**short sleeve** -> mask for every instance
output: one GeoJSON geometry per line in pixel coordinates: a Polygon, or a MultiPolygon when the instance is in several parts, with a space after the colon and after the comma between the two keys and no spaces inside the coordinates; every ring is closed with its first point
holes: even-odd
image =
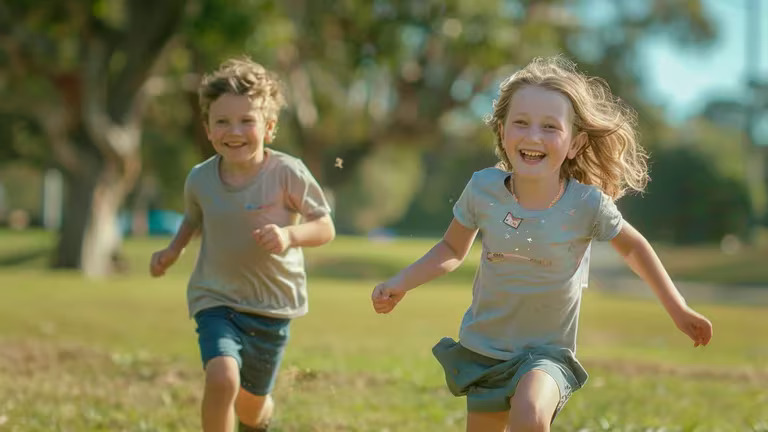
{"type": "Polygon", "coordinates": [[[192,225],[196,227],[201,226],[203,215],[195,189],[193,179],[194,170],[187,176],[184,187],[184,207],[185,219],[192,225]]]}
{"type": "Polygon", "coordinates": [[[475,211],[473,185],[474,174],[471,180],[468,182],[459,198],[453,206],[453,214],[456,220],[464,226],[471,229],[478,229],[475,211]]]}
{"type": "Polygon", "coordinates": [[[306,219],[315,219],[331,213],[330,207],[320,186],[308,169],[302,162],[298,160],[288,166],[287,175],[287,195],[286,199],[288,207],[299,213],[306,219]]]}
{"type": "Polygon", "coordinates": [[[623,218],[611,197],[601,192],[601,200],[596,217],[592,235],[593,238],[598,241],[608,241],[614,238],[621,230],[623,223],[623,218]]]}

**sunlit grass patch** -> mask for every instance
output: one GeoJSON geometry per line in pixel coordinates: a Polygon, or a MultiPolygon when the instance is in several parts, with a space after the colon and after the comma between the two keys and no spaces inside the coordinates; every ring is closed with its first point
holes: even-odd
{"type": "Polygon", "coordinates": [[[6,419],[4,427],[11,431],[43,431],[58,430],[75,431],[194,430],[200,423],[196,418],[179,414],[179,407],[192,407],[198,404],[199,374],[161,357],[102,351],[85,345],[73,344],[53,344],[49,342],[2,340],[3,349],[0,353],[0,394],[5,395],[0,400],[0,415],[6,419]]]}
{"type": "MultiPolygon", "coordinates": [[[[192,248],[164,278],[152,279],[147,274],[148,255],[168,239],[129,239],[125,253],[132,265],[127,273],[96,281],[84,280],[75,272],[46,270],[27,263],[0,268],[0,431],[199,431],[199,405],[203,380],[193,323],[186,314],[185,286],[196,256],[192,248]]],[[[290,340],[275,392],[279,412],[273,431],[462,431],[465,417],[464,399],[452,397],[445,387],[443,373],[429,350],[443,336],[456,337],[461,317],[470,303],[472,265],[466,264],[467,274],[454,273],[409,293],[392,315],[376,315],[369,304],[372,286],[428,249],[433,241],[420,239],[371,244],[370,240],[342,237],[326,248],[308,249],[310,314],[293,322],[290,340]],[[347,262],[354,277],[341,275],[347,262]]],[[[617,297],[589,288],[584,294],[577,354],[591,375],[586,387],[575,394],[555,423],[555,431],[768,431],[768,347],[764,335],[768,334],[767,307],[694,304],[713,321],[716,335],[709,347],[696,349],[676,328],[657,301],[617,297]]],[[[45,238],[13,237],[14,247],[30,247],[45,238]]],[[[0,256],[7,250],[0,240],[0,256]]]]}
{"type": "MultiPolygon", "coordinates": [[[[161,355],[99,350],[79,344],[2,340],[4,349],[0,357],[0,415],[4,420],[3,431],[193,431],[199,429],[198,410],[203,373],[195,365],[170,359],[161,355]]],[[[649,430],[710,431],[759,431],[768,421],[768,393],[763,376],[709,374],[703,367],[692,373],[684,367],[667,368],[631,363],[612,364],[607,361],[602,363],[586,363],[591,375],[587,387],[575,393],[555,424],[554,431],[644,431],[649,430]]],[[[295,359],[282,367],[274,394],[279,408],[273,431],[461,431],[465,420],[464,401],[449,394],[439,375],[424,382],[392,374],[390,370],[373,368],[368,371],[349,371],[336,368],[316,369],[303,366],[295,359]]],[[[439,369],[435,363],[427,368],[439,369]]]]}

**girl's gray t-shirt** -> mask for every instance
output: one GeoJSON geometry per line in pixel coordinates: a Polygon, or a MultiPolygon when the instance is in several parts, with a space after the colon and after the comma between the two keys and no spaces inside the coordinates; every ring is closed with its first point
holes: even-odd
{"type": "Polygon", "coordinates": [[[454,218],[466,228],[479,229],[482,239],[482,256],[474,279],[472,304],[464,315],[460,330],[460,343],[468,349],[492,358],[508,360],[520,352],[543,346],[570,349],[574,354],[582,287],[587,286],[590,244],[592,240],[607,241],[618,235],[624,221],[612,199],[595,186],[582,184],[572,178],[567,182],[563,197],[549,209],[532,211],[522,208],[505,186],[505,179],[513,174],[496,168],[487,168],[474,173],[453,209],[454,218]]]}
{"type": "Polygon", "coordinates": [[[267,148],[267,157],[259,173],[245,185],[234,188],[222,182],[219,172],[220,156],[216,155],[194,167],[188,175],[185,185],[185,217],[191,224],[202,228],[201,246],[196,265],[188,283],[187,296],[190,315],[214,306],[228,306],[243,312],[281,318],[295,318],[308,312],[306,278],[303,253],[301,247],[291,247],[281,254],[273,254],[261,248],[251,236],[256,228],[272,223],[282,227],[298,223],[302,218],[311,220],[331,213],[321,188],[301,160],[278,151],[267,148]]]}

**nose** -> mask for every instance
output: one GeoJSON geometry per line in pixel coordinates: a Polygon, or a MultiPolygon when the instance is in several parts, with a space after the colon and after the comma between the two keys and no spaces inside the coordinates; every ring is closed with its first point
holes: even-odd
{"type": "Polygon", "coordinates": [[[541,142],[542,135],[542,131],[540,127],[530,127],[529,129],[528,127],[528,132],[527,137],[529,141],[534,142],[536,143],[541,142]]]}
{"type": "Polygon", "coordinates": [[[238,123],[234,123],[229,126],[228,131],[231,134],[239,135],[242,134],[242,125],[238,123]]]}

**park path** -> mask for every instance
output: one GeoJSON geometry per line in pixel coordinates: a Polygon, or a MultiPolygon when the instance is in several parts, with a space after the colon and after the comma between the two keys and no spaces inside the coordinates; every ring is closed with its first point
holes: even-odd
{"type": "MultiPolygon", "coordinates": [[[[653,294],[649,287],[627,267],[623,260],[612,248],[609,243],[593,242],[592,247],[590,274],[590,286],[600,290],[625,295],[646,298],[654,298],[653,294]]],[[[694,303],[701,302],[742,305],[768,305],[768,281],[764,287],[716,284],[675,280],[676,286],[688,301],[694,303]]]]}

